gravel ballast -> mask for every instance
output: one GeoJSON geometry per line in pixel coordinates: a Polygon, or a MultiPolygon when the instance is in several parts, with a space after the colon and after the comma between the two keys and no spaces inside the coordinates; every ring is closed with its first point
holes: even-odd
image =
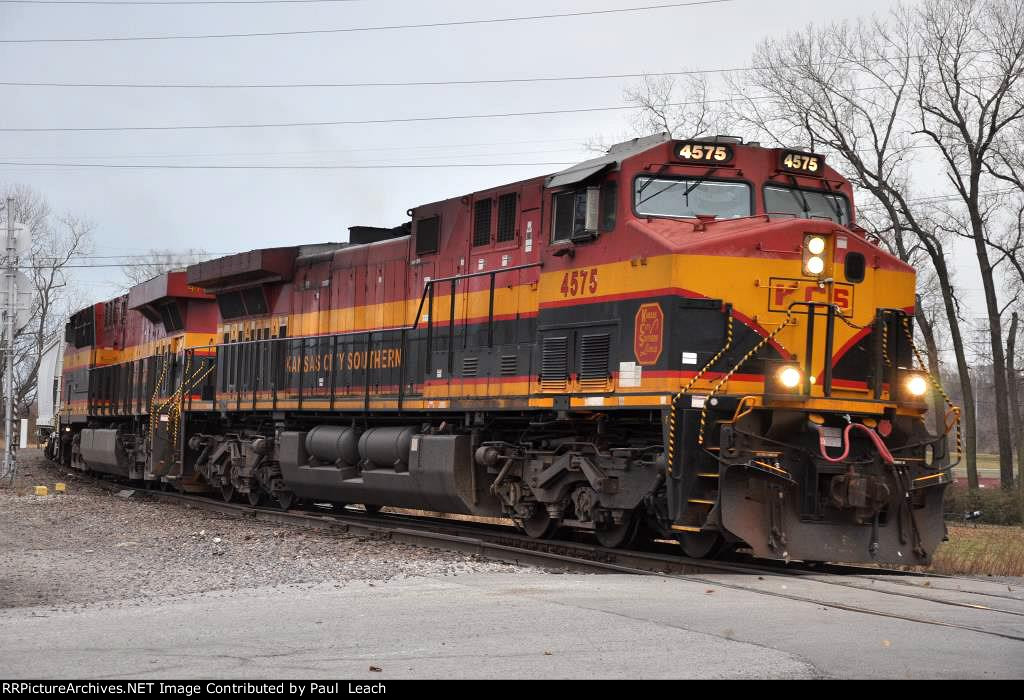
{"type": "Polygon", "coordinates": [[[291,526],[246,521],[179,505],[154,501],[137,491],[129,499],[62,472],[34,450],[20,454],[18,485],[0,491],[0,608],[32,606],[64,607],[103,601],[124,601],[271,585],[370,582],[417,576],[440,576],[488,572],[507,573],[530,569],[462,554],[332,532],[319,532],[291,526]],[[51,495],[40,497],[31,493],[31,486],[48,485],[51,495]],[[67,482],[67,494],[52,494],[56,481],[67,482]]]}

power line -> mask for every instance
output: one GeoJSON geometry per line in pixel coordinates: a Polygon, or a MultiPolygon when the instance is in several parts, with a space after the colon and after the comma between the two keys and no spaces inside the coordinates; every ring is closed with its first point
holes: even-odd
{"type": "MultiPolygon", "coordinates": [[[[143,254],[121,255],[101,255],[75,254],[70,257],[80,260],[105,259],[126,260],[139,259],[145,261],[151,261],[157,264],[164,264],[176,262],[174,260],[168,261],[167,257],[177,258],[194,257],[215,257],[229,255],[229,253],[201,252],[183,252],[167,251],[156,249],[152,255],[143,254]],[[154,257],[162,257],[163,259],[154,259],[154,257]]],[[[59,260],[64,258],[49,256],[40,256],[35,259],[59,260]]]]}
{"type": "Polygon", "coordinates": [[[196,40],[235,38],[259,38],[285,36],[304,36],[436,28],[522,22],[544,21],[554,19],[636,13],[686,7],[731,3],[737,0],[693,0],[685,2],[607,9],[496,18],[423,23],[321,29],[236,33],[180,35],[165,35],[106,37],[7,39],[0,40],[1,44],[72,43],[128,42],[149,41],[196,40]]]}
{"type": "Polygon", "coordinates": [[[364,0],[0,0],[0,4],[39,5],[63,5],[116,6],[120,5],[137,6],[168,6],[191,5],[242,5],[275,4],[314,4],[359,2],[364,0]]]}
{"type": "MultiPolygon", "coordinates": [[[[521,163],[463,163],[451,164],[437,163],[419,164],[411,162],[311,164],[142,164],[64,162],[38,161],[52,156],[29,156],[20,156],[34,161],[0,161],[0,165],[32,167],[175,169],[299,169],[318,170],[413,168],[545,166],[559,166],[572,165],[570,161],[521,163]]],[[[235,156],[288,155],[309,155],[329,153],[346,153],[358,150],[408,150],[420,148],[450,148],[482,146],[494,147],[502,143],[462,144],[414,145],[399,147],[383,147],[375,149],[329,150],[262,152],[196,153],[188,154],[126,154],[106,156],[86,155],[77,158],[108,160],[120,158],[141,158],[154,157],[179,158],[235,156]]],[[[561,153],[582,151],[584,149],[543,149],[545,150],[503,152],[504,155],[561,153]]],[[[899,150],[935,149],[936,145],[932,143],[921,143],[903,147],[899,150]]],[[[486,157],[493,153],[463,153],[463,157],[486,157]]],[[[541,140],[537,143],[558,142],[563,140],[541,140]]],[[[1001,190],[994,193],[1006,193],[1014,190],[1001,190]]],[[[873,153],[865,149],[859,153],[873,153]]],[[[415,158],[410,160],[421,160],[426,158],[415,158]]],[[[944,197],[957,195],[939,195],[944,197]]]]}
{"type": "MultiPolygon", "coordinates": [[[[25,159],[32,161],[59,159],[74,161],[104,162],[125,160],[129,161],[153,158],[173,163],[178,160],[193,158],[205,159],[226,156],[230,158],[243,157],[304,155],[321,155],[337,152],[328,150],[314,150],[310,151],[267,151],[208,153],[112,154],[105,155],[87,154],[72,155],[67,153],[53,154],[42,154],[34,153],[26,154],[4,153],[3,156],[13,159],[25,159]]],[[[581,154],[587,152],[584,147],[556,148],[520,151],[503,151],[494,147],[485,152],[458,152],[445,155],[451,158],[466,159],[493,159],[499,150],[502,157],[530,155],[536,156],[557,157],[553,154],[581,154]]],[[[367,160],[349,160],[322,164],[341,165],[402,165],[420,161],[437,162],[440,154],[433,153],[426,155],[410,156],[399,161],[371,158],[367,160]]],[[[303,165],[304,163],[285,160],[279,164],[303,165]]]]}
{"type": "MultiPolygon", "coordinates": [[[[364,125],[499,118],[522,117],[632,110],[642,109],[636,105],[616,105],[612,106],[518,112],[444,115],[416,117],[329,121],[235,124],[207,124],[185,125],[97,127],[0,127],[0,133],[114,132],[137,131],[206,130],[225,129],[284,128],[364,125]]],[[[662,107],[673,107],[753,101],[778,100],[777,95],[763,95],[708,99],[699,101],[665,103],[662,107]]],[[[856,92],[876,90],[894,86],[885,84],[851,88],[856,92]]],[[[742,69],[711,69],[703,72],[755,71],[761,69],[753,67],[742,69]]],[[[977,76],[971,79],[983,79],[994,76],[977,76]]]]}
{"type": "Polygon", "coordinates": [[[120,164],[98,163],[46,162],[22,162],[0,161],[0,166],[120,169],[212,170],[362,170],[385,169],[426,169],[515,167],[519,166],[540,167],[556,166],[561,167],[574,164],[573,162],[501,163],[463,163],[441,164],[395,164],[373,165],[238,165],[170,164],[120,164]]]}
{"type": "MultiPolygon", "coordinates": [[[[17,155],[10,153],[4,154],[10,158],[28,158],[35,159],[57,157],[92,159],[131,158],[193,158],[226,157],[241,156],[246,157],[263,156],[344,154],[374,152],[381,152],[423,150],[447,150],[482,147],[487,147],[489,152],[480,154],[466,153],[458,155],[468,157],[480,157],[492,154],[497,147],[509,145],[538,144],[579,143],[578,138],[565,138],[561,139],[544,139],[534,140],[436,144],[411,144],[400,146],[384,146],[349,149],[280,150],[270,151],[238,151],[195,153],[142,153],[122,154],[111,156],[82,154],[70,155],[64,153],[59,156],[17,155]]],[[[542,153],[567,152],[571,149],[545,149],[531,152],[542,153]]],[[[502,151],[503,156],[514,153],[522,154],[527,152],[512,152],[502,151]]]]}
{"type": "MultiPolygon", "coordinates": [[[[94,127],[8,127],[0,128],[0,132],[13,133],[97,132],[152,131],[235,129],[313,127],[404,123],[537,116],[561,114],[572,114],[611,111],[634,110],[637,106],[627,105],[615,106],[520,112],[469,114],[359,120],[345,120],[331,121],[235,124],[212,124],[144,126],[94,127]]],[[[675,103],[666,106],[681,106],[689,103],[675,103]]]]}
{"type": "MultiPolygon", "coordinates": [[[[507,78],[443,80],[349,82],[261,83],[130,83],[47,81],[0,81],[0,86],[17,87],[70,88],[153,89],[292,89],[315,88],[386,88],[395,87],[484,85],[495,84],[515,84],[674,76],[753,72],[768,70],[763,66],[718,68],[652,72],[595,74],[567,76],[535,76],[523,78],[507,78]]],[[[918,54],[916,55],[888,56],[866,60],[866,62],[876,62],[925,58],[931,55],[918,54]]],[[[819,65],[857,65],[865,61],[847,60],[821,61],[819,65]]],[[[857,88],[857,90],[870,90],[896,86],[887,84],[857,88]]],[[[976,80],[1001,76],[971,76],[962,80],[976,80]]],[[[991,50],[972,50],[961,53],[991,53],[991,50]]],[[[802,66],[786,65],[780,68],[793,68],[802,66]]]]}
{"type": "MultiPolygon", "coordinates": [[[[121,268],[126,265],[119,263],[100,263],[98,264],[75,264],[61,265],[59,269],[81,269],[104,268],[121,268]]],[[[42,270],[49,270],[53,266],[43,265],[32,265],[26,266],[20,265],[16,268],[23,271],[42,270]]]]}
{"type": "MultiPolygon", "coordinates": [[[[915,204],[940,201],[951,201],[963,198],[960,194],[952,193],[954,194],[936,195],[905,200],[909,204],[915,204]]],[[[979,197],[990,197],[1017,192],[1017,188],[1008,188],[1001,190],[994,190],[980,193],[979,197]]],[[[881,207],[881,202],[874,201],[863,204],[856,207],[858,211],[860,210],[881,207]]]]}
{"type": "Polygon", "coordinates": [[[583,75],[569,76],[549,76],[518,78],[452,80],[431,80],[396,82],[381,81],[377,82],[241,83],[101,83],[0,81],[0,86],[15,87],[128,89],[295,89],[318,88],[368,88],[460,86],[502,84],[515,84],[596,80],[675,76],[731,72],[740,72],[752,70],[748,68],[726,68],[704,70],[583,75]]]}

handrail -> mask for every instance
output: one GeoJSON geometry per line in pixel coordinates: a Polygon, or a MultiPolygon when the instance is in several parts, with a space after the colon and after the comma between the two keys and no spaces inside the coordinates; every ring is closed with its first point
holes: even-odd
{"type": "MultiPolygon", "coordinates": [[[[890,395],[896,384],[896,362],[888,360],[890,357],[898,359],[899,353],[898,345],[891,353],[888,347],[889,340],[888,336],[889,317],[894,316],[898,319],[905,319],[909,317],[905,310],[897,308],[877,308],[873,324],[875,329],[874,340],[872,369],[873,379],[873,391],[875,400],[880,400],[884,382],[883,371],[883,364],[888,362],[890,369],[889,375],[890,395]]],[[[895,338],[895,343],[899,342],[898,333],[895,338]]]]}
{"type": "MultiPolygon", "coordinates": [[[[481,271],[427,280],[412,324],[403,329],[403,354],[406,350],[405,343],[407,336],[406,331],[416,331],[421,320],[424,303],[428,303],[427,324],[427,340],[424,355],[424,377],[432,371],[435,285],[443,283],[451,284],[449,319],[447,370],[449,377],[453,371],[455,323],[455,299],[457,283],[462,280],[490,276],[490,291],[488,333],[488,347],[493,347],[493,314],[495,279],[498,274],[544,266],[541,261],[508,267],[502,267],[481,271]]],[[[400,403],[404,395],[404,386],[399,389],[400,403]]]]}
{"type": "MultiPolygon", "coordinates": [[[[411,340],[408,333],[419,328],[424,304],[428,305],[426,344],[424,351],[424,377],[432,368],[435,285],[440,283],[452,285],[448,321],[449,327],[448,368],[449,376],[453,370],[453,342],[455,330],[455,295],[457,283],[462,280],[490,276],[490,297],[488,313],[488,346],[493,347],[494,296],[496,285],[495,279],[500,273],[543,267],[542,261],[426,280],[415,318],[410,325],[385,329],[401,333],[401,351],[403,359],[409,357],[408,348],[411,340]]],[[[286,338],[263,338],[193,347],[188,350],[209,348],[219,355],[221,348],[234,348],[238,356],[231,359],[235,383],[234,399],[236,410],[240,408],[242,390],[239,381],[241,370],[241,348],[245,346],[254,347],[264,343],[271,343],[271,361],[273,377],[270,382],[274,410],[277,409],[278,393],[282,388],[277,381],[283,354],[276,351],[283,347],[281,341],[300,340],[299,354],[297,400],[300,411],[308,397],[305,385],[305,357],[307,353],[306,340],[313,337],[300,335],[286,338]]],[[[368,329],[343,333],[331,333],[332,360],[329,371],[330,404],[333,410],[337,386],[338,365],[336,358],[340,337],[363,338],[367,355],[383,329],[368,329]]],[[[407,363],[404,359],[399,368],[398,407],[402,409],[409,380],[407,363]]],[[[366,385],[363,389],[364,410],[368,410],[371,393],[369,370],[367,366],[366,385]]],[[[252,388],[252,396],[255,403],[256,389],[255,383],[252,388]]]]}
{"type": "MultiPolygon", "coordinates": [[[[427,280],[424,284],[424,288],[416,314],[413,322],[406,330],[416,330],[420,321],[422,309],[427,296],[428,289],[432,288],[434,284],[445,282],[457,282],[464,279],[468,279],[490,275],[493,276],[503,272],[509,272],[539,267],[543,267],[543,262],[536,262],[516,266],[496,268],[488,270],[427,280]]],[[[432,319],[432,315],[427,318],[432,319]]]]}
{"type": "Polygon", "coordinates": [[[823,391],[824,397],[830,397],[832,393],[832,360],[834,349],[834,330],[836,316],[839,310],[837,304],[829,302],[795,301],[788,306],[788,312],[792,313],[795,306],[806,306],[808,319],[807,323],[803,378],[803,392],[810,396],[813,368],[814,338],[815,319],[819,306],[826,309],[825,357],[824,364],[823,391]]]}

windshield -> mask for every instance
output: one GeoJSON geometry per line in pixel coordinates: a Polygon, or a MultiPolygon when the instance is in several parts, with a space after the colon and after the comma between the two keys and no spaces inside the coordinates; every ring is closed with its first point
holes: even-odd
{"type": "Polygon", "coordinates": [[[765,209],[768,214],[789,214],[804,218],[816,218],[827,219],[845,226],[850,222],[849,206],[845,196],[813,190],[807,190],[767,185],[764,189],[765,209]]]}
{"type": "Polygon", "coordinates": [[[710,215],[720,218],[736,218],[752,215],[750,186],[741,182],[705,181],[698,179],[676,179],[648,177],[637,177],[634,183],[634,205],[637,214],[643,216],[694,218],[699,215],[710,215]]]}

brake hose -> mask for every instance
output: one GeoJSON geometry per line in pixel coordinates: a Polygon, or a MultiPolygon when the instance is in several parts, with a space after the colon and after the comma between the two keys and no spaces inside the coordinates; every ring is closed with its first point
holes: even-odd
{"type": "Polygon", "coordinates": [[[894,464],[895,460],[879,435],[872,429],[860,423],[849,423],[844,430],[842,440],[844,444],[844,448],[842,453],[838,458],[833,458],[828,455],[825,443],[825,434],[822,426],[818,426],[819,438],[819,445],[821,456],[829,462],[834,463],[845,461],[849,453],[850,445],[850,433],[853,428],[858,428],[867,434],[874,444],[880,455],[887,464],[894,464]]]}

